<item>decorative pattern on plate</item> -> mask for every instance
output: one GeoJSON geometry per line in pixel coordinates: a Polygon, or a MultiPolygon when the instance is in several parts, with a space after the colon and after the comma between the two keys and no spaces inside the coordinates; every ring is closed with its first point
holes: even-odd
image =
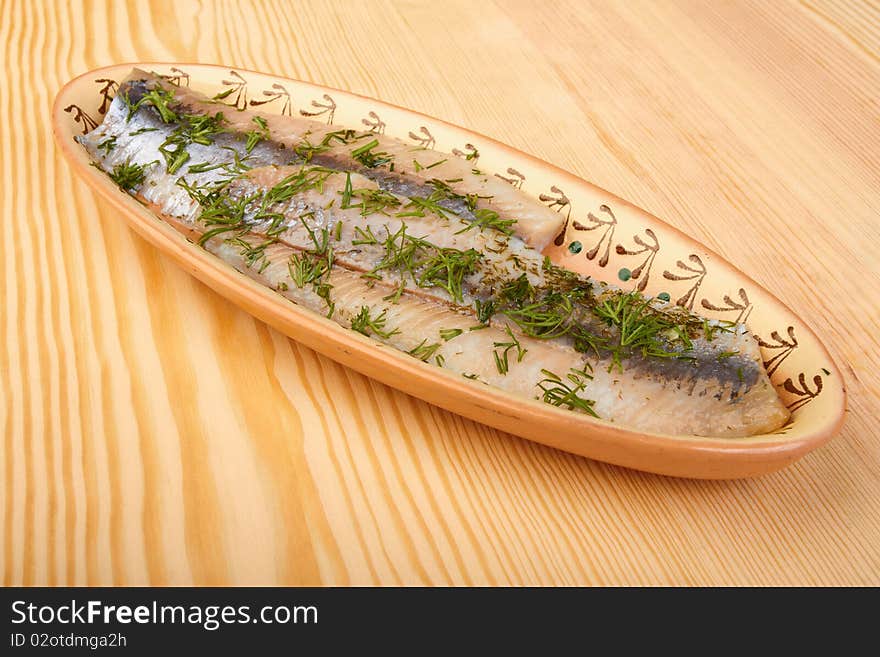
{"type": "Polygon", "coordinates": [[[171,67],[170,72],[171,73],[161,76],[170,83],[176,86],[181,86],[184,82],[186,87],[190,87],[190,75],[179,68],[171,67]]]}
{"type": "Polygon", "coordinates": [[[814,375],[812,382],[815,389],[811,389],[807,383],[805,374],[801,372],[798,376],[798,386],[793,382],[792,378],[787,378],[782,386],[786,391],[796,396],[796,400],[788,404],[787,408],[793,413],[815,399],[823,391],[823,377],[818,374],[814,375]]]}
{"type": "Polygon", "coordinates": [[[311,118],[327,115],[327,124],[333,124],[333,121],[337,105],[331,96],[325,93],[322,97],[323,103],[316,100],[311,101],[311,107],[318,109],[315,111],[300,109],[300,115],[311,118]]]}
{"type": "Polygon", "coordinates": [[[526,179],[525,175],[511,167],[507,167],[506,172],[510,177],[503,176],[497,173],[493,174],[497,177],[509,183],[518,189],[521,189],[526,179]]]}
{"type": "Polygon", "coordinates": [[[710,302],[705,297],[701,301],[701,305],[704,309],[722,313],[738,311],[740,312],[733,321],[737,323],[745,323],[754,308],[744,288],[740,288],[738,294],[740,301],[735,301],[728,295],[724,295],[723,300],[724,306],[717,305],[710,302]]]}
{"type": "Polygon", "coordinates": [[[82,134],[86,134],[95,128],[99,124],[78,105],[70,105],[64,108],[65,112],[69,113],[73,112],[73,119],[78,124],[82,124],[82,134]]]}
{"type": "Polygon", "coordinates": [[[370,111],[367,118],[361,119],[362,124],[368,127],[370,132],[380,134],[384,134],[386,126],[385,122],[381,120],[378,114],[374,111],[370,111]]]}
{"type": "Polygon", "coordinates": [[[594,260],[601,250],[602,254],[598,261],[599,267],[605,267],[609,262],[611,250],[618,221],[616,216],[608,205],[602,204],[598,207],[602,216],[588,212],[587,217],[591,225],[586,225],[576,220],[572,221],[573,229],[580,231],[591,231],[602,229],[598,240],[593,247],[586,251],[585,255],[588,260],[594,260]]]}
{"type": "Polygon", "coordinates": [[[262,100],[250,99],[249,104],[253,107],[258,107],[282,100],[280,115],[292,116],[291,103],[291,98],[289,93],[285,87],[279,83],[273,83],[270,88],[262,91],[262,96],[266,99],[262,100]]]}
{"type": "Polygon", "coordinates": [[[774,331],[769,335],[774,342],[765,341],[757,335],[754,335],[761,347],[765,350],[778,352],[762,363],[771,377],[780,366],[791,354],[798,346],[798,341],[795,335],[793,326],[788,326],[787,331],[788,339],[783,338],[778,331],[774,331]]]}
{"type": "Polygon", "coordinates": [[[472,143],[466,143],[464,150],[453,148],[451,152],[455,156],[463,158],[476,164],[480,154],[478,149],[472,143]]]}
{"type": "Polygon", "coordinates": [[[429,149],[436,147],[436,141],[434,137],[427,127],[421,126],[419,129],[419,135],[411,130],[408,134],[409,138],[417,142],[422,148],[429,149]]]}
{"type": "Polygon", "coordinates": [[[95,80],[95,83],[103,85],[99,91],[102,98],[102,102],[98,109],[98,114],[105,114],[110,104],[115,96],[115,93],[118,88],[118,84],[115,80],[102,78],[95,80]]]}
{"type": "Polygon", "coordinates": [[[571,202],[561,189],[554,185],[550,189],[550,194],[539,194],[539,200],[547,204],[551,208],[556,210],[556,212],[561,212],[563,208],[567,208],[566,217],[566,226],[571,214],[571,202]]]}
{"type": "Polygon", "coordinates": [[[224,79],[221,82],[223,86],[228,88],[217,93],[213,98],[214,100],[223,101],[234,94],[235,95],[230,104],[237,109],[244,110],[248,105],[248,100],[247,81],[238,73],[234,70],[230,70],[230,76],[235,79],[230,80],[224,79]]]}
{"type": "Polygon", "coordinates": [[[624,255],[629,256],[646,254],[645,259],[634,269],[630,270],[630,274],[631,278],[639,281],[636,289],[643,293],[649,281],[652,267],[657,254],[660,249],[659,241],[653,230],[647,227],[644,231],[648,241],[644,240],[641,236],[637,234],[632,237],[636,245],[632,250],[626,248],[619,242],[614,251],[619,255],[624,255]]]}
{"type": "Polygon", "coordinates": [[[701,258],[696,254],[689,254],[688,259],[692,266],[681,260],[676,261],[676,267],[688,273],[682,274],[673,273],[667,270],[663,271],[663,277],[672,281],[693,281],[691,286],[684,295],[678,298],[675,303],[690,310],[693,310],[694,303],[700,288],[707,274],[706,268],[701,258]]]}

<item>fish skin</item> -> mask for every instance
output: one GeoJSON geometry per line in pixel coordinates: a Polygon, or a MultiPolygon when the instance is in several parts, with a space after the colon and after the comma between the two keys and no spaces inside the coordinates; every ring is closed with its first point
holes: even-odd
{"type": "MultiPolygon", "coordinates": [[[[487,173],[473,175],[474,163],[466,159],[412,145],[384,135],[365,131],[349,145],[333,143],[328,150],[312,158],[311,163],[341,170],[353,170],[376,181],[381,188],[405,196],[427,196],[431,191],[428,181],[463,179],[455,186],[456,192],[491,198],[478,200],[478,207],[497,211],[500,215],[520,217],[514,229],[525,242],[539,251],[548,245],[559,232],[564,220],[560,214],[532,200],[523,192],[503,180],[487,173]],[[392,173],[384,168],[370,168],[351,158],[350,150],[374,140],[379,143],[373,151],[390,153],[403,164],[392,173]],[[418,161],[423,168],[417,170],[412,161],[418,161]]],[[[230,129],[245,133],[255,128],[251,117],[260,116],[268,125],[273,141],[286,147],[285,163],[302,162],[295,154],[297,146],[307,143],[318,144],[327,134],[339,131],[340,127],[300,117],[284,117],[252,110],[240,113],[233,110],[225,113],[230,129]]],[[[191,89],[175,87],[154,74],[135,69],[119,89],[129,88],[131,100],[137,102],[149,86],[160,86],[174,92],[181,104],[203,113],[212,113],[230,108],[209,100],[191,89]]],[[[470,213],[458,203],[443,202],[472,219],[470,213]]]]}
{"type": "MultiPolygon", "coordinates": [[[[347,156],[354,143],[310,163],[332,169],[323,190],[309,190],[272,209],[284,215],[284,229],[265,250],[260,268],[248,265],[241,246],[232,246],[221,237],[209,238],[203,246],[238,270],[304,307],[326,315],[328,303],[307,284],[301,289],[291,285],[287,265],[291,255],[311,248],[309,231],[342,227],[330,276],[335,307],[332,319],[348,329],[362,307],[369,306],[374,317],[385,311],[385,330],[393,334],[371,336],[404,351],[438,342],[430,360],[442,356],[446,370],[479,377],[479,381],[534,398],[544,369],[564,376],[572,369],[585,369],[593,375],[582,392],[599,416],[627,426],[660,433],[733,437],[773,431],[789,418],[764,370],[756,341],[743,326],[710,342],[701,338],[694,341],[694,362],[633,356],[623,361],[622,373],[604,356],[574,351],[570,339],[541,340],[521,334],[515,324],[496,314],[485,329],[470,331],[476,323],[470,304],[493,284],[525,272],[533,286],[554,285],[542,270],[543,256],[533,247],[543,241],[542,206],[534,202],[537,230],[530,229],[533,216],[508,210],[516,204],[492,201],[501,216],[517,216],[517,235],[505,236],[497,231],[465,230],[468,218],[431,215],[406,218],[410,234],[427,236],[440,247],[477,250],[482,256],[479,269],[463,281],[460,301],[438,287],[424,288],[390,275],[383,281],[365,281],[362,274],[374,267],[381,251],[351,244],[355,226],[393,233],[400,225],[398,217],[376,214],[362,216],[357,207],[323,209],[340,196],[347,177],[355,189],[379,189],[396,192],[401,205],[408,201],[401,193],[429,189],[416,173],[384,177],[355,164],[347,156]],[[501,375],[492,357],[473,358],[497,350],[496,343],[510,342],[509,329],[527,351],[524,358],[509,357],[509,373],[501,375]],[[439,329],[460,328],[464,333],[449,341],[439,339],[439,329]],[[387,299],[401,282],[407,285],[397,304],[387,299]],[[516,252],[519,266],[512,268],[505,255],[516,252]],[[505,254],[493,254],[486,246],[503,247],[505,254]],[[719,353],[739,352],[721,362],[719,353]],[[304,221],[301,216],[308,209],[315,212],[304,221]],[[341,173],[350,164],[353,172],[341,173]]],[[[158,148],[175,127],[162,122],[154,111],[142,109],[127,121],[127,108],[116,96],[101,125],[80,140],[101,168],[109,172],[120,162],[146,165],[146,177],[136,196],[186,235],[204,235],[207,227],[198,220],[200,206],[176,183],[179,177],[200,185],[227,179],[220,170],[190,174],[185,166],[174,175],[167,174],[158,148]],[[116,137],[116,146],[107,153],[97,147],[108,137],[116,137]]],[[[191,143],[189,164],[228,162],[233,152],[256,168],[228,185],[230,198],[267,190],[301,167],[302,160],[291,151],[309,129],[312,139],[329,132],[328,126],[310,121],[266,116],[272,140],[259,142],[248,154],[239,135],[221,133],[209,147],[191,143]]],[[[132,102],[155,84],[171,90],[190,108],[227,114],[229,108],[205,101],[188,90],[171,87],[154,76],[136,71],[120,89],[129,89],[132,102]]],[[[253,128],[252,113],[231,111],[228,127],[245,132],[253,128]]],[[[410,154],[413,148],[384,137],[377,149],[410,154]]],[[[265,240],[265,225],[252,220],[244,240],[265,240]]],[[[469,189],[488,190],[479,179],[469,189]]],[[[601,294],[605,286],[592,282],[595,293],[601,294]]]]}

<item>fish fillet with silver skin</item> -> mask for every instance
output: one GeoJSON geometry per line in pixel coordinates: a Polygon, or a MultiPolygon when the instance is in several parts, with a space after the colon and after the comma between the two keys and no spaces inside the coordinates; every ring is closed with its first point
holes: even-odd
{"type": "Polygon", "coordinates": [[[100,168],[167,222],[231,266],[293,302],[438,367],[511,392],[646,432],[698,436],[738,437],[774,431],[790,417],[764,371],[757,343],[744,326],[707,321],[678,307],[579,276],[552,265],[540,253],[561,227],[559,215],[466,159],[418,147],[387,136],[331,126],[305,119],[242,111],[171,84],[156,75],[135,69],[119,88],[102,124],[79,140],[100,168]]]}

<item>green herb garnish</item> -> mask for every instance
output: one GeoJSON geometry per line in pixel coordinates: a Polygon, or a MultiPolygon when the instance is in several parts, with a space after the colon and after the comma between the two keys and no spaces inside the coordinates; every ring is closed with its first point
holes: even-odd
{"type": "Polygon", "coordinates": [[[493,352],[495,363],[499,373],[505,375],[509,372],[509,352],[515,348],[517,353],[516,362],[521,362],[528,350],[522,347],[521,343],[513,334],[509,326],[507,326],[506,331],[511,341],[503,342],[494,342],[493,345],[496,349],[493,352]],[[501,347],[501,352],[496,350],[501,347]]]}
{"type": "Polygon", "coordinates": [[[155,108],[164,123],[170,123],[177,120],[178,116],[169,106],[175,101],[175,97],[174,93],[161,87],[158,87],[145,93],[137,103],[131,104],[127,91],[123,96],[123,100],[128,107],[128,120],[144,105],[150,105],[155,108]]]}
{"type": "Polygon", "coordinates": [[[437,286],[445,290],[455,302],[459,303],[463,302],[462,285],[464,277],[474,272],[478,263],[482,256],[479,252],[472,248],[465,251],[449,248],[440,248],[434,247],[434,254],[418,264],[424,269],[417,282],[420,287],[428,287],[437,286]]]}
{"type": "Polygon", "coordinates": [[[408,352],[411,355],[425,362],[430,359],[441,346],[440,343],[427,344],[427,339],[424,339],[418,346],[408,352]]]}
{"type": "Polygon", "coordinates": [[[111,136],[99,143],[96,150],[102,150],[109,155],[110,151],[115,148],[118,137],[116,136],[111,136]]]}
{"type": "Polygon", "coordinates": [[[386,152],[372,152],[380,144],[376,138],[366,144],[352,151],[351,156],[365,166],[370,168],[374,168],[383,164],[387,164],[393,160],[390,154],[386,152]]]}
{"type": "Polygon", "coordinates": [[[150,165],[139,165],[128,162],[117,164],[109,174],[110,178],[124,191],[131,191],[142,184],[146,176],[145,168],[150,165]]]}
{"type": "Polygon", "coordinates": [[[439,332],[440,337],[445,341],[451,340],[461,335],[464,331],[462,329],[454,328],[452,329],[441,329],[439,332]]]}
{"type": "Polygon", "coordinates": [[[224,131],[223,127],[225,120],[221,111],[213,115],[203,114],[174,115],[174,119],[179,121],[179,125],[158,148],[164,157],[168,173],[173,174],[190,159],[190,155],[186,148],[191,144],[210,145],[218,134],[224,131]]]}
{"type": "Polygon", "coordinates": [[[608,296],[600,301],[593,310],[595,315],[617,330],[617,344],[612,354],[613,364],[620,366],[622,357],[633,352],[641,352],[643,356],[662,357],[681,357],[683,352],[670,349],[669,338],[681,335],[679,322],[666,314],[650,307],[650,301],[635,291],[629,293],[620,293],[608,296]]]}
{"type": "Polygon", "coordinates": [[[356,225],[355,230],[355,239],[352,240],[352,245],[375,245],[379,243],[378,239],[373,233],[370,226],[367,226],[365,230],[356,225]]]}
{"type": "Polygon", "coordinates": [[[371,317],[369,306],[362,306],[360,313],[351,321],[351,328],[356,331],[368,336],[372,333],[386,340],[393,335],[400,332],[397,328],[391,331],[385,331],[387,309],[383,309],[381,313],[375,317],[371,317]]]}
{"type": "Polygon", "coordinates": [[[488,209],[480,208],[473,211],[474,216],[474,220],[469,222],[463,229],[459,230],[456,234],[464,233],[474,228],[479,228],[481,233],[485,228],[490,228],[498,231],[508,236],[512,236],[514,232],[511,226],[517,223],[515,219],[501,219],[498,213],[488,209]]]}
{"type": "Polygon", "coordinates": [[[254,116],[251,121],[256,124],[257,128],[245,133],[246,139],[245,149],[248,154],[251,152],[260,141],[268,140],[270,137],[269,127],[267,121],[262,117],[254,116]]]}
{"type": "Polygon", "coordinates": [[[342,209],[348,208],[351,200],[352,189],[351,178],[351,173],[346,171],[346,180],[344,188],[342,194],[342,209]]]}
{"type": "Polygon", "coordinates": [[[599,417],[593,408],[595,402],[580,396],[581,392],[586,388],[588,381],[592,380],[592,374],[586,371],[572,368],[564,380],[558,375],[545,369],[540,370],[545,378],[536,384],[543,392],[541,399],[546,403],[559,407],[563,406],[571,410],[581,410],[595,417],[599,417]]]}

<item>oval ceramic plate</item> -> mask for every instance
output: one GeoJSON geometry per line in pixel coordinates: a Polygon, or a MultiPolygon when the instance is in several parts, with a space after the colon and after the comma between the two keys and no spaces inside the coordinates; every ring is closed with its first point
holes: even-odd
{"type": "Polygon", "coordinates": [[[830,439],[842,423],[845,400],[841,374],[814,333],[786,306],[722,258],[665,223],[621,199],[559,169],[491,139],[419,113],[343,91],[241,69],[194,64],[138,63],[101,68],[76,78],[59,91],[53,110],[54,135],[65,156],[88,184],[118,210],[132,228],[213,289],[297,341],[368,376],[451,411],[536,442],[595,459],[662,474],[703,478],[733,478],[757,475],[781,468],[830,439]],[[793,417],[789,424],[774,433],[733,440],[643,433],[530,400],[445,372],[301,308],[241,274],[192,243],[115,186],[108,177],[91,166],[87,153],[73,139],[100,123],[118,84],[136,66],[165,75],[174,84],[192,87],[211,96],[225,92],[224,100],[240,109],[251,107],[279,114],[307,116],[333,124],[379,132],[462,157],[478,155],[480,168],[491,172],[563,214],[566,226],[545,252],[556,264],[612,283],[630,285],[651,295],[665,294],[680,305],[711,318],[744,321],[760,341],[767,370],[793,417]]]}

